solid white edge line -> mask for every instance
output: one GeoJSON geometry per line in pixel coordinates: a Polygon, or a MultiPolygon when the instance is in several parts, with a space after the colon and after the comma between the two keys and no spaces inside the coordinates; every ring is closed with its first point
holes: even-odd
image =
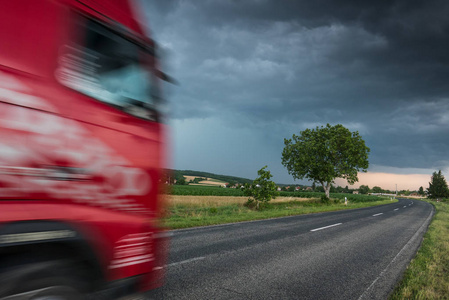
{"type": "Polygon", "coordinates": [[[377,213],[379,214],[375,214],[372,216],[378,216],[384,214],[382,213],[377,213]]]}
{"type": "Polygon", "coordinates": [[[193,258],[182,261],[177,262],[169,264],[166,266],[169,267],[174,266],[182,264],[191,262],[204,259],[207,257],[195,257],[197,258],[193,258]]]}
{"type": "Polygon", "coordinates": [[[309,231],[313,232],[329,228],[337,226],[342,224],[343,223],[338,223],[336,224],[335,224],[327,226],[314,229],[313,229],[309,231]]]}

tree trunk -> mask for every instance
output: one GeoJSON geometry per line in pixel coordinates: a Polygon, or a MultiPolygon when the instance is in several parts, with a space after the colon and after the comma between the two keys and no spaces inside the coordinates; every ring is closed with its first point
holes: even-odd
{"type": "Polygon", "coordinates": [[[321,182],[322,185],[325,192],[326,197],[330,199],[330,190],[331,184],[329,181],[326,185],[325,182],[321,182]]]}

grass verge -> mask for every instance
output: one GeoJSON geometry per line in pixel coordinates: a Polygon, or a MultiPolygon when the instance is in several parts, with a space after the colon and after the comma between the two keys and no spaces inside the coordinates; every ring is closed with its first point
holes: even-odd
{"type": "Polygon", "coordinates": [[[392,203],[391,200],[376,198],[377,201],[361,202],[349,202],[347,206],[343,203],[332,203],[328,205],[323,204],[317,199],[307,199],[280,197],[275,200],[262,210],[258,211],[248,208],[243,205],[248,197],[225,197],[211,196],[207,197],[193,196],[171,196],[170,203],[165,221],[165,225],[172,229],[176,229],[220,224],[265,219],[288,216],[331,211],[360,208],[384,204],[392,203]]]}
{"type": "Polygon", "coordinates": [[[427,201],[434,205],[436,209],[434,217],[425,235],[420,249],[415,257],[411,262],[404,274],[403,278],[390,297],[390,299],[449,299],[449,203],[441,202],[427,201]]]}

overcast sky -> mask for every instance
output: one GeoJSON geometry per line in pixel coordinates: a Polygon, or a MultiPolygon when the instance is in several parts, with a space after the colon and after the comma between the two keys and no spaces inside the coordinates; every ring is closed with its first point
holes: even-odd
{"type": "MultiPolygon", "coordinates": [[[[261,167],[267,164],[277,183],[290,183],[294,182],[281,163],[281,153],[284,146],[283,140],[302,130],[326,124],[342,124],[352,131],[358,131],[371,149],[369,173],[410,174],[425,174],[422,184],[426,188],[432,172],[440,168],[447,177],[449,170],[449,1],[397,1],[247,0],[243,1],[207,0],[174,0],[156,1],[142,1],[153,36],[161,45],[165,54],[164,69],[179,82],[179,86],[169,86],[166,95],[171,107],[170,119],[173,153],[172,167],[254,178],[261,167]]],[[[361,179],[360,184],[377,185],[371,181],[364,183],[361,179]]]]}

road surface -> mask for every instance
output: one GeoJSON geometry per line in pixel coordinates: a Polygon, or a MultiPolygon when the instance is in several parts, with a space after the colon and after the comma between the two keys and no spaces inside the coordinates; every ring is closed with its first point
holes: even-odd
{"type": "Polygon", "coordinates": [[[148,294],[150,299],[367,299],[386,299],[409,262],[416,252],[433,214],[433,208],[430,204],[416,200],[399,200],[399,202],[380,206],[355,210],[307,215],[172,231],[170,257],[166,285],[148,294]]]}

